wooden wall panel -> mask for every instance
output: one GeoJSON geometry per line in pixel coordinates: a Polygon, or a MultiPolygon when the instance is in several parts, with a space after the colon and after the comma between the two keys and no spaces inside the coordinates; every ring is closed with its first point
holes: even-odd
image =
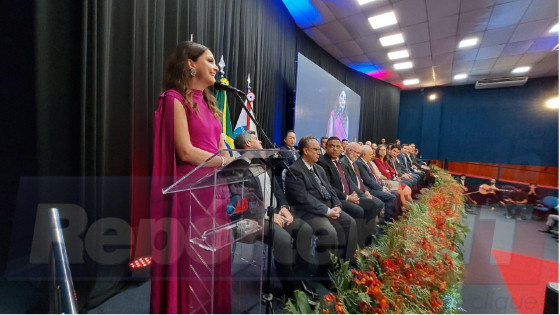
{"type": "MultiPolygon", "coordinates": [[[[491,178],[495,178],[501,180],[524,183],[528,183],[533,182],[540,186],[546,186],[558,188],[558,182],[559,168],[550,166],[535,166],[519,165],[503,164],[481,163],[455,162],[450,161],[448,168],[449,171],[456,174],[465,174],[469,176],[473,176],[491,178]]],[[[442,167],[444,163],[441,161],[431,161],[431,163],[442,167]]]]}

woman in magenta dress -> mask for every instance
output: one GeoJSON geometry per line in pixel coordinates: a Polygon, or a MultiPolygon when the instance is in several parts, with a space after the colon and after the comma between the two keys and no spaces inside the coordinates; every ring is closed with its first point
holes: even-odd
{"type": "MultiPolygon", "coordinates": [[[[229,220],[225,208],[229,200],[227,188],[207,188],[189,192],[162,194],[162,189],[167,188],[204,162],[221,149],[226,149],[221,133],[222,128],[218,119],[222,114],[217,107],[216,100],[207,87],[213,86],[218,69],[211,51],[203,45],[188,41],[179,44],[167,61],[164,74],[163,92],[159,99],[158,107],[155,113],[153,163],[151,200],[152,250],[152,278],[150,312],[155,313],[231,313],[231,252],[228,246],[214,252],[214,271],[207,261],[212,262],[212,253],[189,242],[189,235],[197,236],[212,226],[213,218],[219,224],[227,224],[229,220]],[[214,302],[210,302],[213,288],[214,302]]],[[[222,166],[232,160],[228,153],[211,158],[201,172],[212,172],[214,168],[222,166]]]]}
{"type": "Polygon", "coordinates": [[[329,137],[335,136],[341,139],[348,139],[349,135],[348,128],[349,128],[348,113],[346,105],[346,93],[343,89],[339,95],[337,109],[331,111],[330,117],[328,121],[327,131],[326,136],[329,137]]]}

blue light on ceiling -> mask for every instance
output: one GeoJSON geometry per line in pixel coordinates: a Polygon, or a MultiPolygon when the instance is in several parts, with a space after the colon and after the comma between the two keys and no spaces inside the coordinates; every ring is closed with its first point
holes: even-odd
{"type": "Polygon", "coordinates": [[[349,67],[357,71],[361,72],[365,74],[376,71],[377,71],[383,68],[382,67],[377,65],[369,64],[350,64],[349,67]]]}
{"type": "Polygon", "coordinates": [[[313,4],[310,3],[310,0],[282,0],[284,4],[290,13],[296,23],[303,29],[309,28],[314,25],[320,24],[324,22],[324,19],[322,15],[313,4]]]}

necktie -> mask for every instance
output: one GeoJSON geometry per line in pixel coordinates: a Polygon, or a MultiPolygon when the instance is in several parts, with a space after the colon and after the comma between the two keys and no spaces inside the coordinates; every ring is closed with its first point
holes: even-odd
{"type": "Polygon", "coordinates": [[[343,186],[344,193],[347,195],[351,194],[350,193],[350,191],[348,183],[344,173],[341,165],[338,160],[333,160],[338,170],[339,175],[343,186]]]}
{"type": "Polygon", "coordinates": [[[321,182],[318,176],[315,172],[314,170],[310,170],[310,171],[313,175],[316,181],[320,188],[320,192],[324,199],[326,200],[330,200],[331,196],[327,189],[324,186],[321,182]]]}
{"type": "Polygon", "coordinates": [[[361,178],[360,174],[355,163],[352,163],[354,171],[355,172],[358,179],[358,185],[359,189],[363,192],[364,190],[363,186],[363,182],[361,178]]]}
{"type": "Polygon", "coordinates": [[[377,183],[381,186],[382,186],[382,185],[380,181],[375,172],[375,171],[372,166],[368,163],[366,163],[369,167],[377,183]]]}

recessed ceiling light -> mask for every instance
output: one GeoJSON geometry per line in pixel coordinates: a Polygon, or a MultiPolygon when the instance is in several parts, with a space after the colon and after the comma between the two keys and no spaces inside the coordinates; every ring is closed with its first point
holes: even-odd
{"type": "Polygon", "coordinates": [[[559,25],[558,23],[556,24],[550,28],[549,33],[551,33],[558,32],[559,30],[559,25]]]}
{"type": "Polygon", "coordinates": [[[361,5],[375,1],[377,0],[358,0],[358,4],[361,5]]]}
{"type": "Polygon", "coordinates": [[[432,101],[437,99],[437,94],[433,93],[434,94],[429,95],[428,99],[432,101]]]}
{"type": "Polygon", "coordinates": [[[406,62],[398,63],[394,64],[394,66],[395,70],[399,70],[412,68],[413,66],[412,62],[408,61],[406,62]]]}
{"type": "Polygon", "coordinates": [[[478,41],[478,38],[470,38],[460,41],[460,42],[458,46],[460,48],[468,47],[476,45],[478,41]]]}
{"type": "Polygon", "coordinates": [[[390,52],[388,54],[389,59],[392,60],[404,58],[409,57],[409,53],[408,50],[404,49],[405,50],[402,50],[390,52]]]}
{"type": "Polygon", "coordinates": [[[408,79],[403,81],[403,84],[406,85],[414,85],[419,83],[419,79],[415,78],[413,79],[408,79]]]}
{"type": "Polygon", "coordinates": [[[382,37],[379,39],[381,43],[382,46],[389,46],[398,44],[404,42],[404,39],[401,33],[396,34],[392,35],[382,37]]]}
{"type": "Polygon", "coordinates": [[[523,67],[518,67],[514,69],[513,69],[511,73],[516,73],[514,74],[520,73],[524,73],[529,71],[531,67],[529,66],[521,66],[523,67]]]}
{"type": "Polygon", "coordinates": [[[468,76],[467,74],[463,73],[459,74],[457,74],[454,76],[454,80],[462,80],[467,78],[468,76]]]}
{"type": "Polygon", "coordinates": [[[393,11],[390,12],[378,15],[371,17],[368,18],[369,23],[370,23],[373,29],[376,29],[391,25],[398,23],[397,22],[395,15],[393,11]]]}

